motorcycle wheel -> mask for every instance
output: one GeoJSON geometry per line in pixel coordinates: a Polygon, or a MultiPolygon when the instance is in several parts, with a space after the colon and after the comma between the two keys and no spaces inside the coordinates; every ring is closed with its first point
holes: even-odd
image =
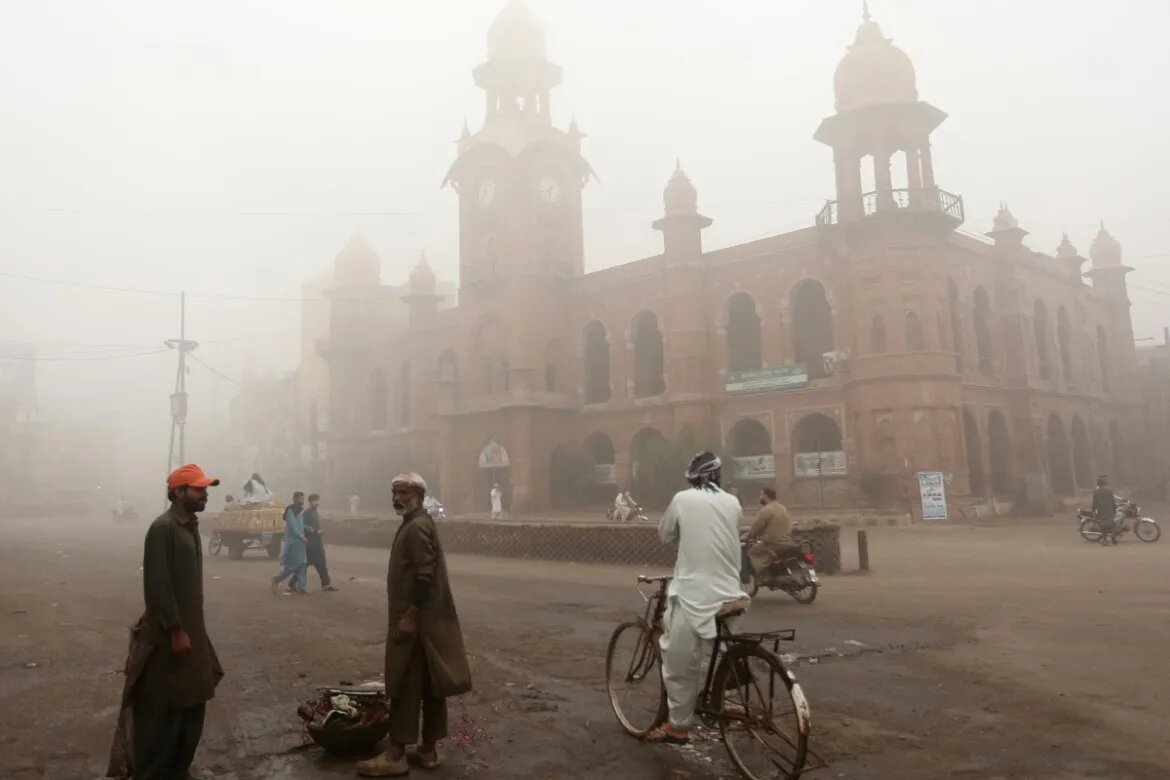
{"type": "Polygon", "coordinates": [[[818,592],[818,585],[814,583],[808,583],[803,587],[799,589],[788,590],[789,593],[798,603],[806,605],[814,602],[818,592]]]}
{"type": "Polygon", "coordinates": [[[1134,527],[1134,533],[1142,542],[1154,542],[1159,540],[1161,535],[1160,527],[1157,523],[1150,520],[1139,520],[1134,527]]]}
{"type": "Polygon", "coordinates": [[[1102,535],[1100,528],[1095,520],[1091,519],[1086,519],[1081,521],[1079,528],[1080,535],[1088,542],[1100,542],[1102,535]]]}

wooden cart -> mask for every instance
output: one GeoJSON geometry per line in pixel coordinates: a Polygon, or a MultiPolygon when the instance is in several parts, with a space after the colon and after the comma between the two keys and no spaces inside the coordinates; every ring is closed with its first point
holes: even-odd
{"type": "Polygon", "coordinates": [[[275,506],[230,509],[214,516],[213,530],[208,547],[208,554],[216,555],[226,546],[230,558],[239,560],[247,549],[264,549],[270,558],[278,558],[281,552],[281,541],[284,530],[283,509],[275,506]]]}

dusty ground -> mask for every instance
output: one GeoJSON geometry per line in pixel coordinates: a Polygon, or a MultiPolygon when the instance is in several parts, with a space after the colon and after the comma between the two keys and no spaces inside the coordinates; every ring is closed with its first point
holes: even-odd
{"type": "MultiPolygon", "coordinates": [[[[774,592],[756,599],[747,627],[796,627],[797,674],[811,698],[815,747],[831,765],[812,778],[1164,778],[1170,776],[1170,743],[1165,722],[1170,685],[1165,662],[1170,633],[1170,538],[1149,546],[1130,538],[1114,549],[1081,542],[1070,521],[1019,526],[870,529],[873,574],[829,577],[817,603],[805,608],[774,592]]],[[[612,780],[731,777],[720,744],[685,751],[636,743],[619,732],[603,695],[603,654],[612,625],[642,603],[633,589],[634,569],[452,557],[453,584],[472,659],[477,690],[452,706],[453,740],[437,778],[606,778],[612,780]]],[[[0,532],[0,778],[92,778],[101,775],[120,688],[127,627],[141,610],[139,561],[142,529],[51,521],[5,520],[0,532]]],[[[206,778],[349,778],[352,767],[302,747],[294,706],[318,684],[365,680],[379,673],[384,625],[384,551],[331,547],[329,555],[341,592],[293,599],[273,597],[266,586],[273,564],[255,552],[243,561],[207,558],[206,587],[210,629],[228,674],[211,708],[198,765],[206,778]]]]}

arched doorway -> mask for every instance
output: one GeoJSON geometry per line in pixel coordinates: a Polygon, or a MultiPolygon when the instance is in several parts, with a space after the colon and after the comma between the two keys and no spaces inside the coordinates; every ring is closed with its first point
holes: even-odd
{"type": "Polygon", "coordinates": [[[746,418],[738,421],[728,432],[727,447],[732,459],[731,477],[740,489],[740,495],[750,501],[750,493],[764,487],[774,487],[775,477],[775,463],[772,447],[771,435],[765,426],[755,419],[746,418]]]}
{"type": "Polygon", "coordinates": [[[1047,426],[1047,451],[1049,475],[1053,492],[1059,495],[1070,496],[1075,493],[1075,488],[1071,462],[1071,456],[1068,438],[1063,423],[1056,414],[1051,414],[1048,419],[1047,426]]]}
{"type": "Polygon", "coordinates": [[[631,472],[631,495],[644,505],[659,508],[665,506],[671,495],[683,486],[681,471],[685,467],[678,464],[675,449],[658,429],[646,427],[638,431],[632,439],[630,450],[631,472]]]}
{"type": "Polygon", "coordinates": [[[737,292],[727,302],[727,323],[726,332],[728,371],[741,371],[758,369],[762,366],[761,322],[755,303],[751,296],[744,292],[737,292]]]}
{"type": "Polygon", "coordinates": [[[610,351],[607,333],[604,325],[599,320],[593,320],[586,325],[583,331],[583,343],[584,403],[602,403],[608,401],[611,396],[610,363],[610,351]]]}
{"type": "Polygon", "coordinates": [[[799,481],[796,486],[798,503],[826,506],[826,478],[846,476],[846,461],[840,428],[832,418],[824,414],[814,413],[804,417],[793,427],[792,438],[794,476],[799,481]],[[815,484],[802,484],[802,479],[815,484]]]}
{"type": "Polygon", "coordinates": [[[1099,371],[1101,375],[1102,387],[1106,393],[1110,390],[1110,381],[1106,334],[1103,326],[1098,326],[1096,330],[1096,348],[1099,371]]]}
{"type": "Polygon", "coordinates": [[[986,494],[986,487],[982,456],[982,442],[977,422],[975,417],[968,408],[963,408],[963,415],[965,446],[969,477],[971,496],[982,496],[986,494]]]}
{"type": "Polygon", "coordinates": [[[636,314],[632,322],[632,337],[634,353],[634,397],[639,398],[662,395],[665,389],[663,339],[656,316],[652,311],[644,310],[636,314]]]}
{"type": "Polygon", "coordinates": [[[444,382],[456,382],[459,378],[458,365],[456,356],[454,350],[447,348],[439,356],[437,367],[438,379],[444,382]]]}
{"type": "Polygon", "coordinates": [[[1088,432],[1084,422],[1079,415],[1074,415],[1071,427],[1072,439],[1072,449],[1075,479],[1078,487],[1082,489],[1091,489],[1094,484],[1092,469],[1091,448],[1088,432]]]}
{"type": "Polygon", "coordinates": [[[833,327],[831,311],[823,285],[815,279],[805,279],[797,284],[790,293],[791,327],[795,360],[806,365],[810,377],[818,378],[826,376],[823,354],[833,350],[833,327]]]}
{"type": "Polygon", "coordinates": [[[564,509],[575,505],[580,502],[583,480],[572,453],[566,446],[557,446],[550,455],[549,483],[549,493],[551,506],[555,509],[564,509]]]}
{"type": "Polygon", "coordinates": [[[586,492],[589,502],[611,502],[618,490],[629,486],[618,484],[615,461],[615,451],[611,439],[603,433],[595,432],[586,439],[583,450],[591,469],[590,478],[586,492]]]}
{"type": "Polygon", "coordinates": [[[1059,306],[1057,314],[1057,329],[1058,343],[1064,380],[1070,383],[1073,378],[1071,336],[1071,328],[1068,313],[1064,306],[1059,306]]]}
{"type": "Polygon", "coordinates": [[[477,475],[475,482],[476,492],[474,499],[474,506],[477,512],[491,513],[491,492],[493,485],[498,485],[502,494],[504,514],[508,513],[512,506],[513,491],[510,476],[510,456],[505,446],[493,437],[489,437],[479,451],[475,463],[477,475]]]}
{"type": "Polygon", "coordinates": [[[1007,425],[1003,414],[997,410],[990,412],[988,420],[989,451],[991,471],[992,489],[997,496],[1009,496],[1016,493],[1012,475],[1012,458],[1011,443],[1007,425]]]}

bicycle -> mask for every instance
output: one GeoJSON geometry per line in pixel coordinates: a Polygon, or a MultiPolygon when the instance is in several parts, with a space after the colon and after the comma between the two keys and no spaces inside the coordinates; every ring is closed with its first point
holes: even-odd
{"type": "MultiPolygon", "coordinates": [[[[717,631],[695,712],[709,725],[716,724],[733,765],[749,780],[768,778],[796,780],[805,768],[811,722],[810,708],[799,684],[779,656],[779,641],[794,641],[795,629],[758,633],[734,633],[727,627],[727,619],[745,612],[745,605],[727,605],[717,617],[717,631]],[[763,645],[772,642],[772,650],[763,645]]],[[[619,624],[611,637],[606,656],[607,689],[612,710],[624,731],[640,739],[666,722],[668,713],[666,693],[662,678],[659,638],[662,634],[669,578],[638,576],[638,585],[658,583],[657,591],[649,596],[638,586],[639,593],[646,601],[646,611],[640,619],[619,624]],[[642,710],[621,702],[617,686],[628,683],[645,695],[642,710]],[[628,651],[620,649],[628,639],[633,641],[628,651]]]]}

